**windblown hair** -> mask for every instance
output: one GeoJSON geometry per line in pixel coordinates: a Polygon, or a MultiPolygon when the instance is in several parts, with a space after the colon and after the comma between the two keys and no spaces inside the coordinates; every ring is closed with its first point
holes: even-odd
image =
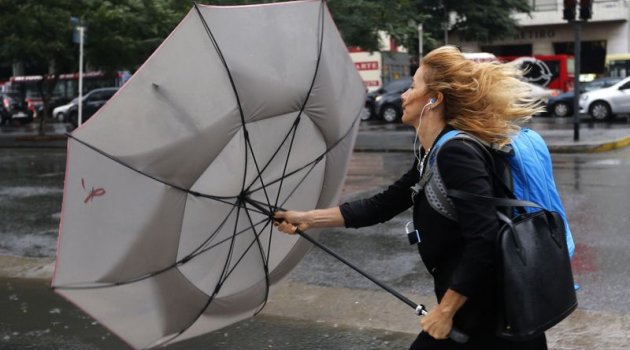
{"type": "Polygon", "coordinates": [[[530,118],[534,114],[544,110],[539,102],[529,97],[530,91],[530,86],[519,79],[523,73],[513,64],[503,64],[496,62],[476,62],[466,59],[455,46],[444,46],[430,52],[422,59],[423,73],[423,78],[427,88],[427,93],[435,95],[439,92],[443,93],[446,123],[459,130],[468,132],[488,143],[503,146],[510,142],[510,137],[520,130],[520,125],[530,118]]]}

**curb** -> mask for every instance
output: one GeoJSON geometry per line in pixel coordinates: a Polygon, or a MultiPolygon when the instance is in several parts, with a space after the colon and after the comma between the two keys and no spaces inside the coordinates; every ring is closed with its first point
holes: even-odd
{"type": "Polygon", "coordinates": [[[571,144],[549,144],[548,147],[551,153],[595,153],[606,152],[610,151],[624,148],[630,146],[630,136],[626,136],[609,142],[599,143],[571,144]]]}

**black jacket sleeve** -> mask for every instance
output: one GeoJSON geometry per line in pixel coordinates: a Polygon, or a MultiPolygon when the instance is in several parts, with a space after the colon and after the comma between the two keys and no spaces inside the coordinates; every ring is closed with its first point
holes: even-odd
{"type": "Polygon", "coordinates": [[[341,213],[344,219],[346,227],[359,228],[385,222],[407,209],[413,205],[411,187],[415,185],[419,180],[419,174],[417,168],[417,159],[410,170],[384,191],[369,198],[345,203],[340,206],[341,213]]]}
{"type": "MultiPolygon", "coordinates": [[[[494,206],[453,198],[464,243],[461,259],[452,276],[450,288],[458,293],[468,296],[474,296],[482,291],[494,273],[495,265],[495,243],[499,225],[494,206]]],[[[479,145],[469,140],[456,139],[444,144],[438,155],[437,161],[440,173],[445,184],[448,189],[456,189],[480,195],[493,196],[492,176],[491,172],[492,166],[489,157],[479,145]]]]}

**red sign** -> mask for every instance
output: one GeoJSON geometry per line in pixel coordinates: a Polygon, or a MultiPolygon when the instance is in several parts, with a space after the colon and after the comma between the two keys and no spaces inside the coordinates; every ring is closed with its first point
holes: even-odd
{"type": "Polygon", "coordinates": [[[355,62],[355,66],[357,70],[361,71],[366,70],[378,70],[379,68],[379,62],[377,61],[370,61],[366,62],[355,62]]]}
{"type": "Polygon", "coordinates": [[[369,87],[378,87],[380,86],[380,82],[376,80],[369,80],[367,81],[363,81],[364,85],[364,86],[369,87]]]}

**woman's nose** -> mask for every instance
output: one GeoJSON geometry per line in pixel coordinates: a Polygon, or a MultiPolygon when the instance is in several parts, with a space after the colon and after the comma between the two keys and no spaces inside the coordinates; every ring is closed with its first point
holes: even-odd
{"type": "Polygon", "coordinates": [[[407,90],[401,95],[401,99],[402,103],[405,103],[407,96],[407,94],[409,90],[407,90]]]}

